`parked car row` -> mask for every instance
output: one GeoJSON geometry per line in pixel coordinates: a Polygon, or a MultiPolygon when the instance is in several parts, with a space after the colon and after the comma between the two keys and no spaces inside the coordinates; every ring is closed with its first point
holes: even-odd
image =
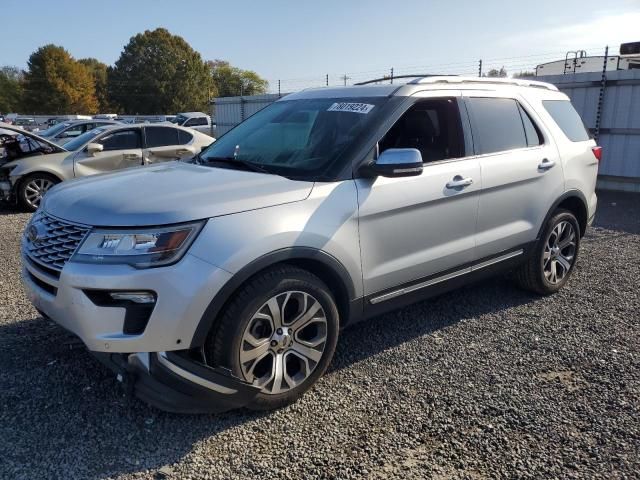
{"type": "Polygon", "coordinates": [[[48,130],[48,137],[35,135],[13,126],[0,124],[0,200],[17,202],[24,208],[31,211],[36,210],[44,194],[55,184],[74,178],[138,166],[191,158],[213,142],[214,138],[200,132],[168,123],[160,124],[135,124],[131,125],[106,121],[60,123],[48,130]],[[64,140],[64,146],[54,143],[55,139],[64,140]],[[70,130],[72,136],[64,137],[70,130]]]}

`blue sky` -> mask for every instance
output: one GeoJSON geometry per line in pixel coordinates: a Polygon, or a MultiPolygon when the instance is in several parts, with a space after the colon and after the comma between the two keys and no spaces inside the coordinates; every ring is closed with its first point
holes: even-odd
{"type": "Polygon", "coordinates": [[[271,81],[272,89],[282,78],[284,90],[323,83],[325,73],[330,74],[331,84],[340,81],[338,77],[346,72],[354,81],[382,75],[392,66],[400,73],[474,73],[477,59],[484,58],[486,68],[505,66],[511,73],[563,55],[566,50],[585,49],[591,54],[601,53],[605,44],[616,45],[625,41],[640,41],[640,0],[611,0],[607,2],[587,0],[485,1],[356,0],[286,1],[139,0],[80,1],[70,0],[2,0],[4,14],[2,25],[3,46],[0,52],[0,65],[15,65],[24,68],[31,51],[47,43],[62,45],[76,58],[93,57],[112,65],[131,36],[146,29],[164,27],[183,37],[206,59],[223,58],[240,67],[254,70],[271,81]]]}

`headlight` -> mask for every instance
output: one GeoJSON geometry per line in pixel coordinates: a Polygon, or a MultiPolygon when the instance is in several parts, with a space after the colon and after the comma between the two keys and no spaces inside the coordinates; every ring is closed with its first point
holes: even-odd
{"type": "Polygon", "coordinates": [[[104,230],[96,229],[89,233],[74,255],[71,261],[89,263],[114,264],[128,264],[137,268],[144,268],[162,266],[177,262],[185,253],[205,223],[199,222],[159,228],[127,230],[104,230]]]}

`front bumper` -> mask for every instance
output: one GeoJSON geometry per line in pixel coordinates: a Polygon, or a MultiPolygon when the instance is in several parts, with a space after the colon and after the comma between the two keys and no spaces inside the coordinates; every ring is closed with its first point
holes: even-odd
{"type": "Polygon", "coordinates": [[[145,402],[161,410],[174,413],[218,413],[245,406],[260,392],[260,388],[234,377],[229,370],[221,368],[210,368],[189,358],[186,351],[174,352],[141,353],[130,355],[100,353],[92,352],[99,360],[113,370],[126,389],[145,402]]]}

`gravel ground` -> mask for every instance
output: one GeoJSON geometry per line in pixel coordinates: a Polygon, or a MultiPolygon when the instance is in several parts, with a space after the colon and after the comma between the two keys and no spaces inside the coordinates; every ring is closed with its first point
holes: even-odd
{"type": "MultiPolygon", "coordinates": [[[[331,369],[299,403],[274,413],[233,412],[216,416],[181,416],[162,413],[123,396],[112,375],[81,349],[70,349],[68,335],[57,325],[39,318],[26,299],[19,283],[18,239],[28,215],[0,211],[0,263],[4,271],[0,279],[0,479],[113,478],[125,479],[250,478],[417,478],[639,478],[640,466],[640,291],[640,235],[625,227],[621,230],[589,229],[576,270],[567,288],[553,297],[541,298],[519,291],[502,278],[487,281],[361,324],[343,332],[331,369]]],[[[623,214],[624,222],[609,218],[617,209],[609,204],[609,217],[598,216],[598,224],[640,226],[638,208],[623,214]]]]}

